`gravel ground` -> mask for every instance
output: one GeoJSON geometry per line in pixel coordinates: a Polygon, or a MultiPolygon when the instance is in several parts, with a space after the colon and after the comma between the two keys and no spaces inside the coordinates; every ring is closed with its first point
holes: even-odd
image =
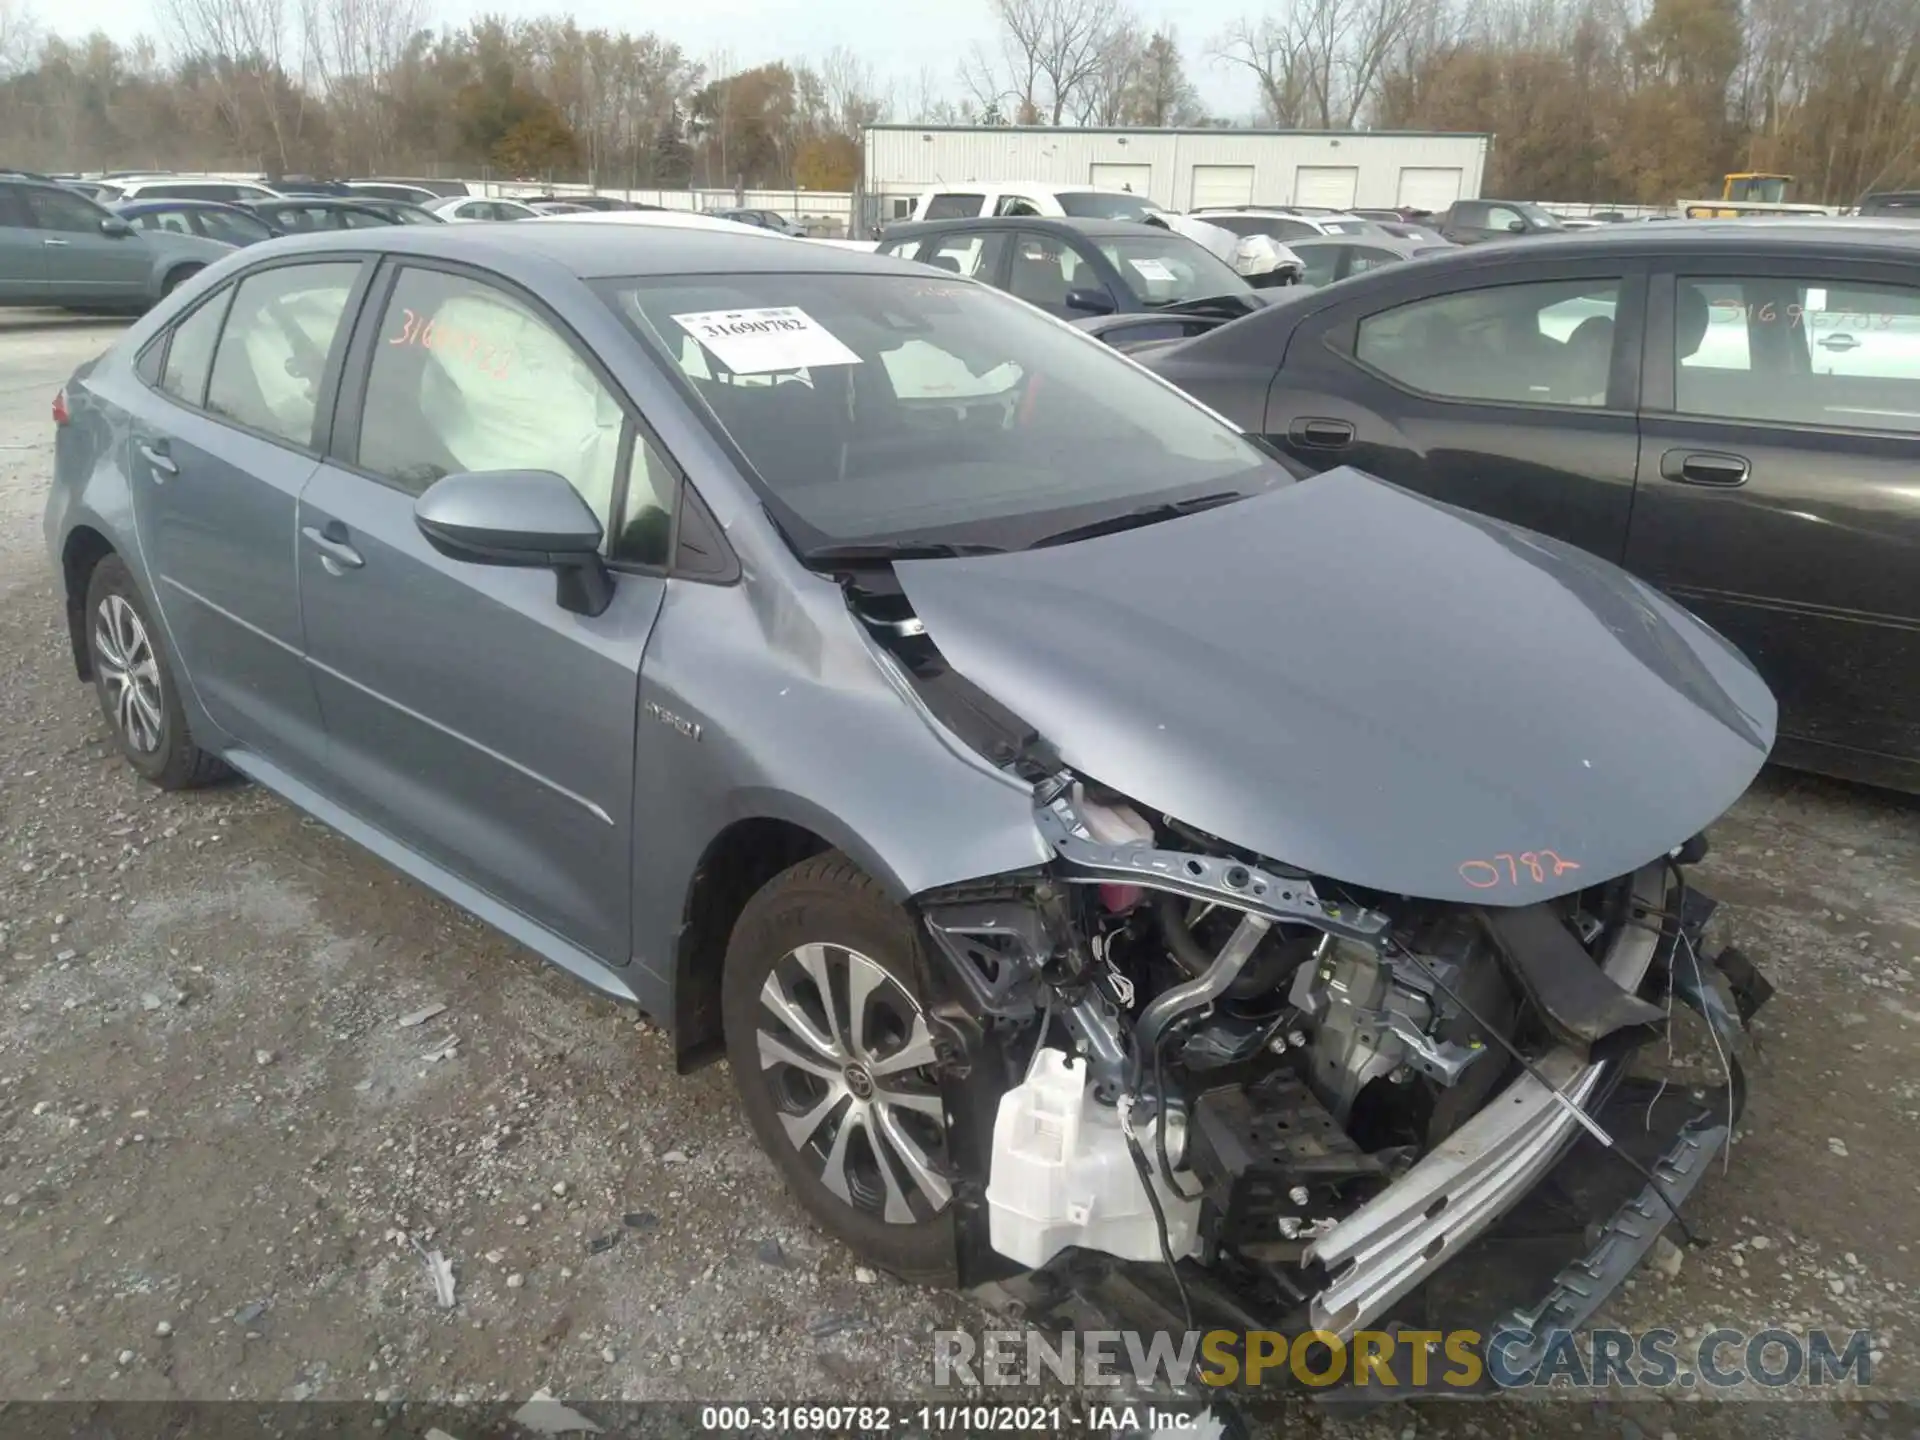
{"type": "MultiPolygon", "coordinates": [[[[74,681],[39,523],[51,457],[50,396],[74,366],[110,341],[113,327],[17,312],[0,320],[0,1219],[0,1399],[523,1399],[538,1388],[587,1401],[895,1397],[929,1392],[931,1330],[987,1324],[972,1298],[911,1289],[866,1271],[812,1230],[737,1116],[723,1066],[678,1079],[662,1032],[573,982],[255,787],[166,796],[141,784],[115,756],[90,691],[74,681]],[[451,1261],[458,1304],[440,1308],[423,1251],[451,1261]]],[[[1920,801],[1772,772],[1717,830],[1705,882],[1733,911],[1737,936],[1781,990],[1762,1018],[1751,1105],[1727,1173],[1708,1180],[1692,1211],[1713,1244],[1668,1274],[1648,1268],[1603,1316],[1623,1327],[1871,1327],[1877,1397],[1914,1396],[1920,1132],[1920,801]]],[[[1628,1411],[1584,1404],[1555,1412],[1555,1426],[1600,1434],[1909,1433],[1912,1415],[1876,1406],[1719,1407],[1662,1402],[1628,1411]]],[[[1488,1435],[1536,1433],[1538,1409],[1395,1407],[1329,1429],[1382,1436],[1465,1426],[1488,1435]]]]}

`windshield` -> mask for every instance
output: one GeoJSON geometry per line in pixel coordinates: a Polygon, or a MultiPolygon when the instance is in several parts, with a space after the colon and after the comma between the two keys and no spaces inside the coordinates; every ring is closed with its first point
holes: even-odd
{"type": "Polygon", "coordinates": [[[1022,547],[1070,527],[1162,502],[1264,489],[1291,479],[1268,455],[1183,396],[1074,330],[984,286],[938,275],[812,274],[658,276],[599,281],[598,292],[668,365],[751,467],[763,497],[797,549],[907,541],[1022,547]]]}
{"type": "Polygon", "coordinates": [[[1129,193],[1088,191],[1067,191],[1058,193],[1056,197],[1063,213],[1068,217],[1144,221],[1154,213],[1154,207],[1143,197],[1129,193]]]}
{"type": "Polygon", "coordinates": [[[1183,236],[1155,229],[1145,229],[1138,235],[1096,237],[1093,243],[1120,274],[1130,289],[1150,306],[1171,305],[1199,299],[1251,293],[1252,287],[1228,265],[1203,246],[1183,236]]]}
{"type": "Polygon", "coordinates": [[[1530,223],[1539,228],[1552,229],[1564,229],[1560,217],[1533,204],[1522,203],[1509,206],[1526,218],[1530,223]]]}
{"type": "Polygon", "coordinates": [[[1319,219],[1317,222],[1323,232],[1333,234],[1356,234],[1370,232],[1376,228],[1371,221],[1355,218],[1353,219],[1319,219]]]}

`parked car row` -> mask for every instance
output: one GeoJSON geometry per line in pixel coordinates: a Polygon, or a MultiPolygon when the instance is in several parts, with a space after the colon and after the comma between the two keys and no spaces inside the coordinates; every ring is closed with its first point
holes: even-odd
{"type": "Polygon", "coordinates": [[[1168,344],[1100,320],[1087,325],[1312,472],[1352,466],[1418,493],[1561,539],[1634,572],[1702,617],[1755,663],[1782,704],[1779,760],[1827,773],[1920,791],[1920,230],[1891,223],[1753,219],[1654,226],[1610,226],[1507,247],[1476,246],[1356,275],[1321,291],[1286,292],[1248,319],[1168,344]]]}
{"type": "Polygon", "coordinates": [[[110,310],[142,310],[230,249],[292,234],[405,225],[515,221],[545,216],[661,213],[658,208],[599,196],[517,200],[472,196],[460,182],[286,180],[286,193],[243,182],[123,175],[88,181],[0,169],[0,304],[110,310]],[[436,193],[429,183],[455,193],[436,193]]]}
{"type": "Polygon", "coordinates": [[[159,300],[203,268],[232,252],[234,244],[191,228],[144,230],[85,196],[42,176],[0,170],[0,306],[59,306],[103,310],[141,310],[159,300]]]}
{"type": "MultiPolygon", "coordinates": [[[[1304,286],[1254,294],[1177,235],[1146,243],[1148,282],[1115,237],[1151,234],[1136,222],[1015,214],[1032,186],[928,192],[921,211],[994,207],[1000,214],[889,226],[879,249],[1003,289],[1122,348],[1314,472],[1352,465],[1407,488],[1562,539],[1640,574],[1706,618],[1758,665],[1784,706],[1780,758],[1812,769],[1920,789],[1920,385],[1920,234],[1897,220],[1752,219],[1718,224],[1573,226],[1532,205],[1461,201],[1440,222],[1459,245],[1392,236],[1376,218],[1258,206],[1201,212],[1239,234],[1276,233],[1302,262],[1304,286]]],[[[1076,209],[1146,203],[1074,193],[1076,209]]]]}

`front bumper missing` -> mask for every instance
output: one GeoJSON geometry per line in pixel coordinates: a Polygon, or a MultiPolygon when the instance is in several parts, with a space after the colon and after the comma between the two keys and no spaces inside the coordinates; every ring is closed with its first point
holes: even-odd
{"type": "MultiPolygon", "coordinates": [[[[1529,1192],[1582,1132],[1580,1121],[1563,1099],[1585,1110],[1601,1090],[1611,1066],[1587,1060],[1571,1047],[1559,1047],[1539,1059],[1535,1074],[1523,1074],[1392,1185],[1310,1245],[1305,1257],[1324,1266],[1330,1281],[1312,1301],[1312,1326],[1348,1339],[1458,1253],[1529,1192]]],[[[1635,877],[1634,898],[1642,923],[1625,926],[1604,963],[1604,972],[1628,994],[1636,993],[1661,947],[1661,933],[1643,921],[1660,910],[1666,874],[1651,866],[1635,877]]]]}
{"type": "MultiPolygon", "coordinates": [[[[1531,1076],[1514,1082],[1443,1146],[1391,1187],[1316,1243],[1323,1260],[1335,1244],[1356,1263],[1295,1304],[1256,1277],[1181,1263],[1201,1330],[1373,1330],[1477,1331],[1485,1345],[1498,1341],[1505,1374],[1531,1371],[1557,1336],[1585,1325],[1645,1258],[1725,1150],[1746,1090],[1734,1042],[1771,988],[1736,951],[1709,963],[1658,924],[1630,926],[1603,967],[1630,992],[1658,965],[1668,966],[1677,996],[1699,1010],[1727,1050],[1727,1085],[1698,1090],[1625,1076],[1626,1060],[1588,1064],[1567,1051],[1548,1056],[1538,1068],[1612,1138],[1618,1153],[1610,1153],[1531,1076]],[[1361,1307],[1343,1327],[1327,1323],[1343,1304],[1361,1307]]],[[[1178,1330],[1184,1320],[1163,1267],[1071,1251],[1040,1271],[988,1288],[987,1302],[1008,1301],[1041,1329],[1178,1330]]],[[[1350,1382],[1320,1399],[1409,1399],[1422,1392],[1414,1386],[1354,1386],[1350,1382]]],[[[1642,876],[1635,895],[1653,916],[1660,914],[1658,876],[1642,876]]]]}

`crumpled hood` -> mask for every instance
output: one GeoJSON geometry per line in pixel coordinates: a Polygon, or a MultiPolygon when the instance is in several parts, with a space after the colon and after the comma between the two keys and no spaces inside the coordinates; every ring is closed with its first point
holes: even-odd
{"type": "Polygon", "coordinates": [[[1714,632],[1617,567],[1554,540],[1417,496],[1347,468],[1236,503],[1110,536],[1008,555],[899,562],[896,574],[931,639],[959,673],[1033,726],[1076,771],[1239,846],[1329,877],[1393,893],[1494,905],[1527,905],[1626,873],[1702,831],[1742,794],[1771,751],[1778,712],[1772,695],[1745,659],[1714,632]]]}

